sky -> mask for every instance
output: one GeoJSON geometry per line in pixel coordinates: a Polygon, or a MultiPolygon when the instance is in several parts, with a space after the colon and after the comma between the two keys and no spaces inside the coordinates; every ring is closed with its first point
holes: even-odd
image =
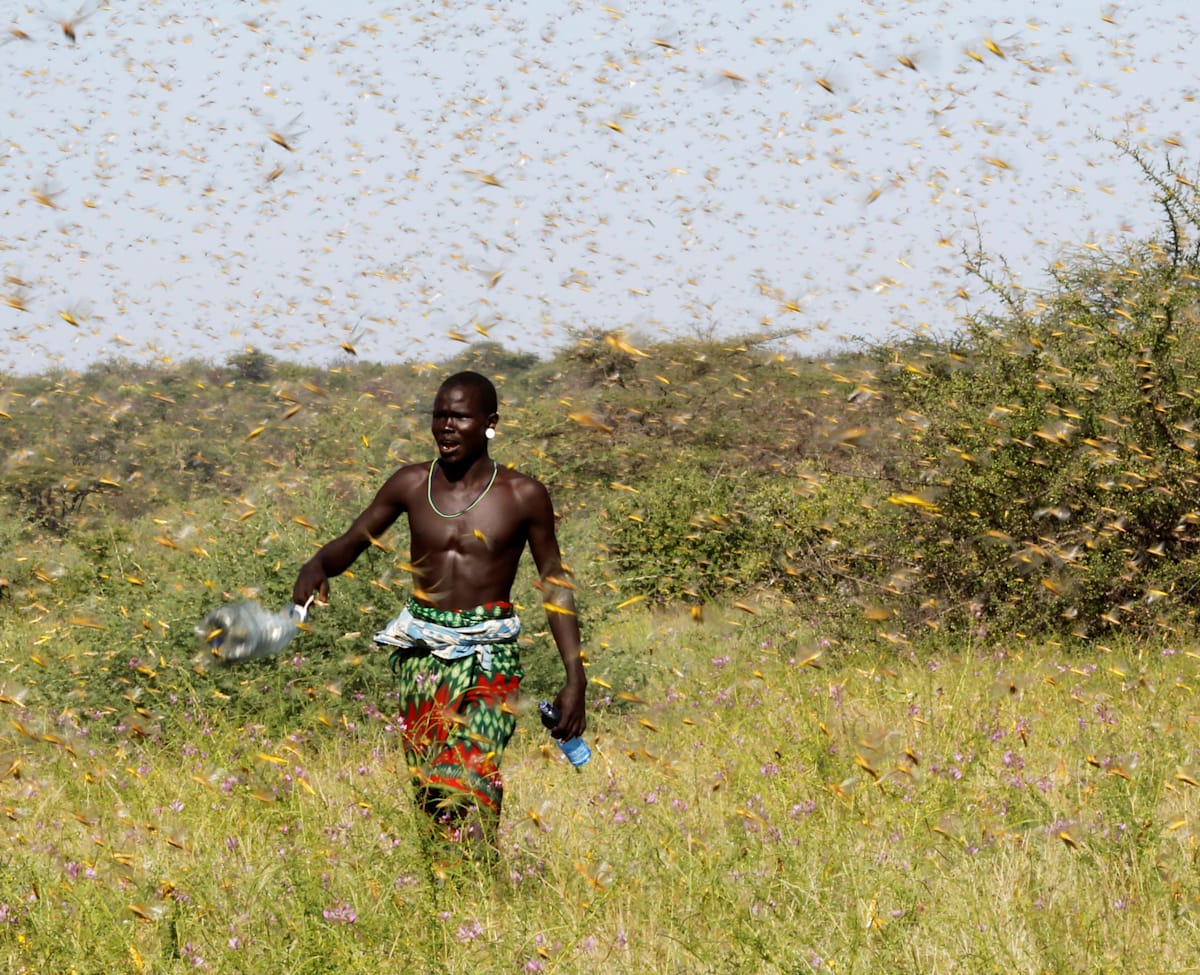
{"type": "Polygon", "coordinates": [[[1200,80],[1191,66],[1200,20],[1191,0],[1138,3],[883,0],[877,3],[524,0],[381,3],[233,0],[89,3],[77,10],[72,1],[56,6],[0,4],[0,373],[83,368],[114,357],[138,362],[221,361],[248,348],[321,366],[347,360],[437,362],[486,337],[514,350],[551,353],[597,331],[621,330],[632,342],[784,334],[779,347],[800,355],[920,333],[948,334],[989,299],[964,262],[980,250],[1030,292],[1045,286],[1051,263],[1158,232],[1163,217],[1136,162],[1118,146],[1133,145],[1153,166],[1195,167],[1200,80]]]}

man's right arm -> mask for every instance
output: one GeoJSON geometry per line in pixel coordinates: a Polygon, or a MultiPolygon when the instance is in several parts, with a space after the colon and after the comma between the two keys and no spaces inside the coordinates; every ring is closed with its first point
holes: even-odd
{"type": "Polygon", "coordinates": [[[371,543],[385,532],[407,508],[406,499],[406,482],[411,479],[410,468],[402,468],[388,479],[365,510],[356,518],[345,533],[324,545],[300,569],[293,590],[293,602],[303,606],[313,594],[323,603],[329,599],[329,579],[345,572],[371,543]]]}

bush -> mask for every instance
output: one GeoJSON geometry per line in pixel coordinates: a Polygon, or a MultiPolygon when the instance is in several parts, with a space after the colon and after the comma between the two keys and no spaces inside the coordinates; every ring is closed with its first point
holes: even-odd
{"type": "Polygon", "coordinates": [[[925,574],[923,597],[940,599],[959,620],[983,614],[1022,630],[1064,630],[1081,637],[1121,626],[1143,628],[1161,621],[1163,606],[1191,620],[1190,598],[1200,586],[1200,569],[1194,554],[1200,539],[1200,467],[1196,457],[1200,363],[1200,266],[1195,239],[1200,229],[1200,198],[1190,184],[1153,170],[1131,151],[1156,189],[1169,222],[1164,239],[1131,246],[1113,256],[1084,256],[1055,268],[1055,289],[1027,308],[1018,289],[992,281],[985,261],[974,259],[971,267],[1006,302],[1007,315],[977,315],[953,341],[913,341],[881,357],[881,378],[910,416],[904,471],[921,503],[906,504],[912,542],[925,574]]]}
{"type": "Polygon", "coordinates": [[[859,505],[864,493],[863,482],[843,478],[787,475],[769,469],[732,472],[699,465],[684,465],[671,474],[662,474],[614,497],[602,514],[608,528],[605,546],[610,560],[620,576],[622,593],[639,592],[658,602],[682,599],[695,601],[767,587],[786,593],[800,593],[815,597],[838,591],[858,593],[863,576],[875,574],[869,566],[869,543],[859,505]]]}
{"type": "Polygon", "coordinates": [[[274,361],[270,355],[257,348],[249,348],[244,351],[230,356],[228,360],[228,364],[236,380],[253,383],[261,383],[266,381],[272,376],[274,361]]]}

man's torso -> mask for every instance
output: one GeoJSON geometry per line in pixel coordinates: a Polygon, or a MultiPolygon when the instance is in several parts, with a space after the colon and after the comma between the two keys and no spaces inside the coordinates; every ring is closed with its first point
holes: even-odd
{"type": "Polygon", "coordinates": [[[465,609],[489,602],[508,600],[528,535],[528,516],[522,490],[529,478],[500,466],[490,487],[463,490],[446,481],[441,470],[434,468],[432,483],[428,463],[404,470],[402,494],[410,531],[414,595],[422,602],[446,609],[465,609]]]}

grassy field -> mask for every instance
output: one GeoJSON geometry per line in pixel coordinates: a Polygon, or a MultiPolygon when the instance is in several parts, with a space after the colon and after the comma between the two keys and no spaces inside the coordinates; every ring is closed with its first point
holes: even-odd
{"type": "MultiPolygon", "coordinates": [[[[498,866],[428,865],[418,851],[384,662],[316,623],[293,658],[242,666],[226,691],[211,689],[188,661],[151,661],[161,693],[145,707],[89,709],[86,691],[54,707],[23,704],[21,648],[36,640],[37,625],[3,631],[0,746],[0,966],[11,972],[716,972],[1183,972],[1196,970],[1198,782],[1195,653],[1176,645],[1106,648],[1086,657],[1021,642],[989,641],[869,654],[829,640],[769,606],[708,607],[703,619],[631,609],[595,634],[594,672],[608,647],[637,655],[646,680],[636,695],[591,684],[593,761],[578,773],[563,761],[527,710],[507,757],[508,790],[498,866]],[[362,673],[356,690],[315,683],[290,703],[279,692],[323,656],[362,673]]],[[[43,673],[63,667],[71,648],[60,640],[36,649],[43,673]]]]}

